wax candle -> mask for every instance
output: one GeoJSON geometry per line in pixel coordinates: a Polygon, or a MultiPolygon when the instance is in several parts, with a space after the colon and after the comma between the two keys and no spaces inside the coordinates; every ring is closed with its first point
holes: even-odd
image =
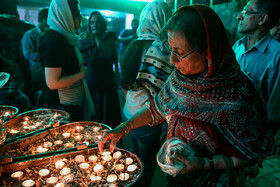
{"type": "Polygon", "coordinates": [[[129,174],[127,173],[122,173],[119,175],[119,179],[123,181],[125,181],[129,179],[129,174]]]}
{"type": "Polygon", "coordinates": [[[77,126],[76,129],[77,132],[79,132],[83,130],[85,128],[82,126],[77,126]]]}
{"type": "Polygon", "coordinates": [[[64,138],[70,138],[70,135],[72,134],[68,133],[64,133],[62,134],[64,138]]]}
{"type": "Polygon", "coordinates": [[[87,146],[90,144],[88,143],[90,142],[85,141],[81,143],[88,145],[87,146]]]}
{"type": "Polygon", "coordinates": [[[104,161],[110,161],[112,158],[111,153],[107,151],[106,151],[102,153],[103,157],[102,157],[104,161]]]}
{"type": "Polygon", "coordinates": [[[56,169],[61,169],[65,166],[65,162],[61,161],[57,161],[55,164],[56,169]]]}
{"type": "Polygon", "coordinates": [[[74,182],[72,181],[74,180],[73,175],[69,174],[69,175],[64,176],[61,180],[60,182],[64,183],[65,184],[70,183],[74,182]]]}
{"type": "Polygon", "coordinates": [[[88,158],[90,162],[96,162],[97,160],[97,156],[93,155],[91,156],[88,157],[88,158]]]}
{"type": "Polygon", "coordinates": [[[134,164],[131,164],[133,165],[129,165],[127,168],[127,171],[130,172],[134,172],[137,168],[138,167],[134,164]]]}
{"type": "Polygon", "coordinates": [[[78,163],[86,162],[85,161],[85,157],[82,155],[78,155],[75,157],[75,161],[78,163]]]}
{"type": "Polygon", "coordinates": [[[65,187],[65,184],[63,183],[58,183],[53,187],[65,187]]]}
{"type": "Polygon", "coordinates": [[[119,159],[122,155],[123,154],[119,151],[118,151],[114,153],[113,156],[114,159],[119,159]]]}
{"type": "Polygon", "coordinates": [[[48,148],[44,148],[40,146],[37,148],[37,152],[40,153],[47,152],[48,150],[48,148]]]}
{"type": "Polygon", "coordinates": [[[12,134],[16,134],[20,131],[13,129],[11,129],[10,132],[12,134]]]}
{"type": "Polygon", "coordinates": [[[101,140],[102,135],[101,137],[101,135],[97,135],[96,138],[97,141],[101,140]]]}
{"type": "Polygon", "coordinates": [[[42,124],[40,122],[36,122],[35,125],[37,127],[38,127],[42,124]]]}
{"type": "Polygon", "coordinates": [[[66,167],[64,168],[60,171],[61,176],[62,175],[68,175],[70,172],[70,168],[66,167]]]}
{"type": "Polygon", "coordinates": [[[91,140],[92,136],[88,134],[87,134],[83,137],[85,137],[85,140],[91,140]]]}
{"type": "Polygon", "coordinates": [[[59,140],[58,140],[54,142],[55,145],[59,145],[63,144],[63,141],[59,140]]]}
{"type": "Polygon", "coordinates": [[[65,146],[67,148],[71,148],[75,147],[74,144],[70,143],[66,143],[65,146]]]}
{"type": "Polygon", "coordinates": [[[28,130],[30,129],[30,126],[28,124],[24,124],[23,127],[23,129],[28,130]]]}
{"type": "Polygon", "coordinates": [[[52,146],[52,142],[46,142],[42,145],[47,148],[52,146]]]}
{"type": "Polygon", "coordinates": [[[100,181],[102,178],[99,176],[91,175],[90,178],[92,182],[100,181]]]}
{"type": "Polygon", "coordinates": [[[40,170],[39,171],[39,175],[43,177],[47,176],[48,174],[49,176],[50,171],[47,169],[42,169],[40,170]]]}
{"type": "Polygon", "coordinates": [[[124,165],[122,164],[119,164],[115,165],[115,167],[116,171],[120,171],[119,172],[124,170],[124,165]]]}
{"type": "Polygon", "coordinates": [[[22,186],[26,187],[30,187],[34,186],[35,182],[32,180],[25,180],[22,184],[22,186]]]}
{"type": "Polygon", "coordinates": [[[80,169],[85,170],[89,168],[89,164],[87,163],[82,163],[80,164],[79,165],[80,169]]]}
{"type": "Polygon", "coordinates": [[[78,135],[74,137],[75,141],[81,141],[82,137],[81,135],[78,135]]]}
{"type": "Polygon", "coordinates": [[[107,182],[112,183],[116,182],[117,178],[117,175],[113,174],[111,174],[107,176],[107,182]]]}
{"type": "Polygon", "coordinates": [[[37,128],[34,124],[33,126],[31,126],[29,127],[33,130],[37,128]]]}
{"type": "Polygon", "coordinates": [[[97,126],[95,127],[93,127],[93,132],[95,132],[95,133],[99,131],[101,127],[97,126]]]}
{"type": "Polygon", "coordinates": [[[129,157],[125,159],[126,166],[127,165],[129,165],[133,163],[133,159],[129,157]]]}
{"type": "Polygon", "coordinates": [[[11,174],[11,176],[12,178],[17,180],[20,181],[23,176],[24,173],[22,171],[18,171],[11,174]]]}
{"type": "Polygon", "coordinates": [[[25,116],[24,115],[23,120],[27,121],[31,118],[29,116],[25,116]]]}
{"type": "Polygon", "coordinates": [[[58,178],[56,177],[51,177],[47,179],[47,184],[52,185],[53,185],[58,182],[58,178]]]}
{"type": "Polygon", "coordinates": [[[97,172],[102,172],[103,170],[103,165],[99,164],[96,164],[94,168],[94,171],[97,172]]]}
{"type": "Polygon", "coordinates": [[[4,115],[6,117],[8,117],[10,114],[10,112],[5,112],[4,115]]]}

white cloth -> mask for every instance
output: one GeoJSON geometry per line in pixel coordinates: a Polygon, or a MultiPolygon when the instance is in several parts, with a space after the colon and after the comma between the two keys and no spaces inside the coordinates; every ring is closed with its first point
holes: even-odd
{"type": "Polygon", "coordinates": [[[47,22],[50,27],[50,29],[52,29],[64,35],[67,39],[69,44],[72,45],[77,46],[79,41],[79,36],[75,34],[75,26],[73,17],[69,6],[67,0],[52,0],[49,10],[47,22]]]}

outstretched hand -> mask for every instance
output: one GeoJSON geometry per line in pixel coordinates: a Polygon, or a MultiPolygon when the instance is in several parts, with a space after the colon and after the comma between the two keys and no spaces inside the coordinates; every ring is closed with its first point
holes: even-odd
{"type": "Polygon", "coordinates": [[[124,134],[122,128],[118,127],[115,128],[111,130],[106,131],[103,135],[101,139],[98,144],[99,151],[102,153],[104,152],[104,148],[107,144],[108,142],[109,146],[109,151],[112,152],[116,146],[117,142],[122,138],[124,134]]]}
{"type": "Polygon", "coordinates": [[[194,172],[203,170],[207,170],[208,159],[207,158],[193,157],[186,157],[178,153],[174,153],[175,158],[179,160],[184,163],[185,166],[183,168],[180,173],[183,174],[191,173],[194,172]]]}

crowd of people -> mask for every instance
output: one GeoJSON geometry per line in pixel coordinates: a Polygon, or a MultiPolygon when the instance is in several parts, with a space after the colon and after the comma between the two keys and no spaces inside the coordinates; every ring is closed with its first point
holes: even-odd
{"type": "MultiPolygon", "coordinates": [[[[84,19],[80,12],[80,0],[52,0],[49,7],[41,9],[38,14],[38,25],[25,33],[21,40],[23,57],[28,65],[30,93],[26,95],[21,91],[15,92],[26,100],[26,109],[44,107],[64,110],[71,114],[72,121],[90,120],[106,124],[114,129],[105,132],[98,146],[101,152],[107,149],[112,152],[115,146],[122,147],[122,138],[130,133],[133,153],[139,156],[144,166],[144,172],[137,186],[150,186],[157,162],[162,165],[158,152],[162,143],[166,140],[180,141],[188,145],[183,149],[188,149],[192,156],[185,155],[180,149],[164,150],[172,153],[166,159],[176,172],[178,162],[184,165],[173,175],[167,175],[167,186],[237,186],[244,183],[250,167],[258,168],[264,159],[274,154],[279,146],[279,142],[273,142],[280,134],[280,109],[279,105],[280,83],[280,29],[279,0],[250,0],[237,17],[238,22],[237,31],[244,36],[230,46],[229,36],[220,18],[210,7],[202,5],[182,6],[173,13],[171,8],[167,3],[158,0],[148,3],[141,12],[139,19],[132,19],[131,30],[124,29],[119,35],[107,29],[107,21],[99,11],[93,11],[89,16],[87,28],[82,32],[78,32],[84,19]],[[124,107],[121,109],[120,96],[125,98],[124,107]],[[120,72],[120,82],[115,76],[120,72]],[[120,86],[124,95],[119,95],[120,86]],[[163,128],[168,128],[165,134],[163,128]]],[[[0,56],[0,67],[10,60],[0,56]]],[[[14,77],[9,81],[16,80],[18,85],[21,80],[14,77]]],[[[11,104],[0,101],[0,104],[11,104]]]]}

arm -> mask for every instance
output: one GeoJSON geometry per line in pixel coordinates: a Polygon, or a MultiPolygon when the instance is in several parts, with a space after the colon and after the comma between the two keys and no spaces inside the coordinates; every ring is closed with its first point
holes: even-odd
{"type": "Polygon", "coordinates": [[[87,71],[85,67],[83,66],[81,66],[81,71],[78,73],[67,76],[61,76],[62,68],[45,68],[45,76],[47,85],[51,90],[68,87],[69,86],[82,79],[85,77],[87,71]]]}
{"type": "Polygon", "coordinates": [[[26,32],[28,33],[25,33],[21,41],[23,54],[25,58],[25,59],[33,61],[39,61],[39,54],[36,48],[36,45],[37,39],[32,37],[32,34],[30,32],[26,32]]]}
{"type": "MultiPolygon", "coordinates": [[[[211,164],[209,158],[194,157],[190,157],[186,158],[179,154],[175,153],[175,157],[179,160],[183,162],[185,165],[185,167],[181,170],[181,174],[191,173],[192,172],[204,170],[208,170],[208,171],[212,169],[226,169],[227,167],[227,165],[223,155],[215,155],[213,156],[213,160],[214,168],[211,168],[211,164]]],[[[239,168],[253,165],[255,162],[256,161],[250,160],[246,160],[234,157],[229,157],[232,159],[234,168],[239,168]]]]}
{"type": "Polygon", "coordinates": [[[109,131],[106,131],[98,144],[99,151],[102,152],[104,151],[104,144],[110,141],[109,150],[111,153],[114,149],[117,143],[124,135],[128,134],[131,130],[148,125],[148,124],[152,123],[153,120],[149,110],[145,107],[143,109],[138,112],[133,116],[125,122],[113,129],[109,131]]]}

